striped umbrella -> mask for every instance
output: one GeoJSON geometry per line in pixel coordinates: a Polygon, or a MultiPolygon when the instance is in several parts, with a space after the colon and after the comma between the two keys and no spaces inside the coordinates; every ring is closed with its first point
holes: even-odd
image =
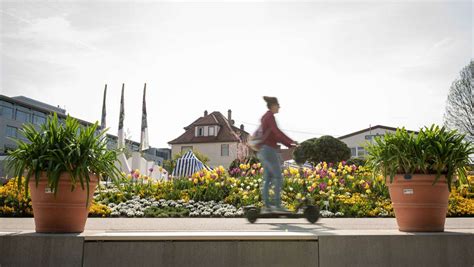
{"type": "Polygon", "coordinates": [[[187,177],[191,176],[195,173],[204,169],[211,170],[213,170],[212,169],[201,162],[194,154],[191,150],[190,150],[177,160],[176,166],[172,174],[173,177],[187,177]]]}

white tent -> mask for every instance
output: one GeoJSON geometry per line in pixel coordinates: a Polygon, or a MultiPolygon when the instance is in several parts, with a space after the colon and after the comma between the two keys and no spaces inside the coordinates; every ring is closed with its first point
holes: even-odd
{"type": "Polygon", "coordinates": [[[213,170],[212,169],[201,162],[194,154],[190,149],[188,152],[178,159],[177,160],[176,165],[173,171],[172,176],[175,177],[187,177],[191,176],[195,173],[204,169],[211,170],[213,170]]]}

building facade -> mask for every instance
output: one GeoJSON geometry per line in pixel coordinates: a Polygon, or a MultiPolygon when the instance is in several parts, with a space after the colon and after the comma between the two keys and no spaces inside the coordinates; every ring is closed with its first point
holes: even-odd
{"type": "MultiPolygon", "coordinates": [[[[6,176],[5,161],[8,151],[16,149],[16,143],[10,138],[25,138],[21,135],[20,130],[25,123],[32,123],[38,127],[46,122],[48,116],[56,113],[60,121],[64,121],[67,116],[66,110],[59,107],[57,107],[22,96],[10,97],[4,95],[0,95],[0,177],[6,176]]],[[[164,160],[169,160],[171,157],[171,150],[167,148],[161,148],[161,149],[150,147],[151,148],[143,152],[143,157],[149,161],[153,161],[158,165],[162,166],[164,160]]],[[[126,140],[127,148],[130,152],[139,151],[140,143],[130,140],[126,140]]],[[[117,149],[117,136],[107,134],[108,144],[108,148],[113,149],[117,149]]],[[[77,119],[84,127],[93,123],[77,119]]]]}
{"type": "MultiPolygon", "coordinates": [[[[346,144],[351,150],[351,158],[366,157],[367,153],[364,147],[369,143],[372,143],[375,137],[382,136],[386,133],[395,133],[397,128],[380,125],[374,126],[342,136],[337,138],[346,144]]],[[[419,132],[411,131],[407,132],[413,132],[416,134],[419,132]]]]}
{"type": "Polygon", "coordinates": [[[232,111],[229,109],[227,118],[223,116],[220,112],[213,112],[209,114],[205,110],[204,116],[199,118],[191,124],[184,128],[185,132],[177,138],[169,142],[172,152],[172,156],[190,150],[196,151],[203,154],[209,158],[208,166],[215,167],[222,165],[227,168],[234,159],[248,157],[249,150],[246,144],[249,134],[245,130],[243,124],[238,128],[234,126],[234,122],[232,119],[232,111]]]}

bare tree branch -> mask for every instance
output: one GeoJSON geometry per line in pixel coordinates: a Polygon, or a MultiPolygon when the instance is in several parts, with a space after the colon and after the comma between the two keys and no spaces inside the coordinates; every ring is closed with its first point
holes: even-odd
{"type": "Polygon", "coordinates": [[[466,134],[466,139],[471,142],[474,142],[474,97],[473,93],[474,73],[474,61],[471,60],[470,64],[462,69],[460,73],[460,77],[453,82],[448,93],[444,118],[444,125],[451,129],[456,129],[461,133],[466,134]]]}

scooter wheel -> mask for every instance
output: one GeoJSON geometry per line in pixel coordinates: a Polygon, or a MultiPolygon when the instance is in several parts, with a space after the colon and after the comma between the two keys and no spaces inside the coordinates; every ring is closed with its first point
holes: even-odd
{"type": "Polygon", "coordinates": [[[319,218],[319,211],[320,211],[318,206],[314,206],[310,205],[311,206],[307,206],[304,211],[305,218],[311,223],[314,224],[319,218]]]}
{"type": "Polygon", "coordinates": [[[251,208],[247,210],[246,214],[247,220],[251,223],[255,223],[258,217],[259,213],[259,211],[255,208],[251,208]]]}

